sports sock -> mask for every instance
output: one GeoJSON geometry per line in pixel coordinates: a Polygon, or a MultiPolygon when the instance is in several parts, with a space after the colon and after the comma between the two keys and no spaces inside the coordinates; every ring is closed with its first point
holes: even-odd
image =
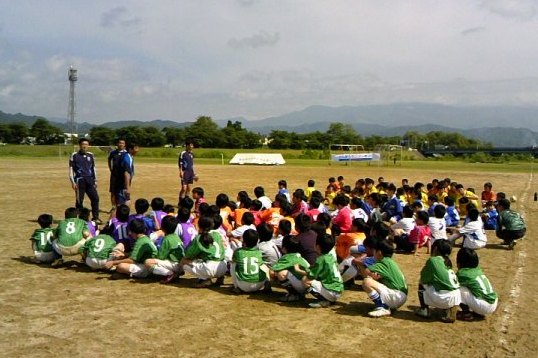
{"type": "Polygon", "coordinates": [[[173,273],[171,270],[161,267],[157,265],[153,265],[150,269],[150,271],[154,274],[162,276],[167,276],[173,273]]]}
{"type": "Polygon", "coordinates": [[[418,289],[418,296],[421,308],[425,308],[429,307],[425,304],[424,297],[424,286],[421,284],[419,284],[418,289]]]}
{"type": "Polygon", "coordinates": [[[374,302],[375,306],[378,307],[388,308],[388,306],[383,303],[380,296],[378,292],[374,290],[368,294],[370,299],[374,302]]]}

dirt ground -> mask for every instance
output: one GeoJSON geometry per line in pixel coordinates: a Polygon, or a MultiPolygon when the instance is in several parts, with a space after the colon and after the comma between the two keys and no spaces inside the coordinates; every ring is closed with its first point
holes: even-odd
{"type": "MultiPolygon", "coordinates": [[[[175,284],[164,286],[152,280],[109,280],[109,274],[92,272],[75,264],[58,270],[30,263],[32,253],[28,238],[37,225],[34,221],[40,213],[52,213],[56,219],[62,218],[64,208],[74,204],[74,195],[67,181],[67,160],[52,159],[42,160],[0,158],[0,214],[3,231],[0,241],[0,351],[2,356],[62,357],[67,356],[211,356],[309,357],[352,356],[432,356],[436,355],[470,357],[534,356],[538,350],[537,267],[536,263],[538,246],[534,239],[538,203],[534,202],[532,196],[537,186],[532,173],[517,174],[453,172],[430,170],[410,170],[405,168],[328,166],[321,168],[285,167],[198,166],[197,171],[210,203],[218,193],[225,192],[234,198],[239,189],[251,192],[254,186],[262,185],[271,197],[277,192],[276,181],[287,178],[290,189],[304,187],[308,179],[315,178],[318,188],[324,187],[329,176],[343,175],[350,183],[360,177],[383,177],[398,184],[403,176],[413,182],[448,176],[466,186],[481,189],[484,182],[491,181],[496,191],[504,191],[517,197],[516,209],[525,214],[528,225],[528,237],[517,245],[515,251],[505,251],[490,232],[488,247],[480,251],[481,265],[501,298],[497,313],[483,321],[444,324],[435,319],[424,320],[414,316],[412,311],[418,304],[416,292],[419,272],[427,256],[396,255],[395,259],[401,266],[408,281],[410,294],[407,303],[391,317],[373,320],[366,315],[372,306],[365,293],[357,288],[346,291],[338,304],[328,309],[309,309],[305,303],[282,304],[277,302],[280,288],[270,295],[231,295],[228,290],[231,280],[227,277],[225,287],[200,290],[191,288],[193,278],[184,278],[175,284]]],[[[178,190],[177,169],[173,164],[137,164],[133,198],[162,196],[167,202],[176,204],[178,190]]],[[[99,190],[103,209],[110,208],[105,163],[100,161],[98,170],[102,173],[99,190]]]]}

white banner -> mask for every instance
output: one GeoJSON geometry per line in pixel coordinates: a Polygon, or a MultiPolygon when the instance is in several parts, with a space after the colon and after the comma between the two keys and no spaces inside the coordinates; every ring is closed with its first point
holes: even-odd
{"type": "Polygon", "coordinates": [[[281,165],[285,164],[285,160],[281,154],[254,153],[238,153],[230,160],[229,164],[238,164],[243,165],[243,164],[266,165],[281,165]]]}
{"type": "Polygon", "coordinates": [[[355,161],[379,161],[381,157],[380,153],[351,153],[347,154],[332,154],[331,156],[331,160],[334,161],[342,162],[355,161]]]}

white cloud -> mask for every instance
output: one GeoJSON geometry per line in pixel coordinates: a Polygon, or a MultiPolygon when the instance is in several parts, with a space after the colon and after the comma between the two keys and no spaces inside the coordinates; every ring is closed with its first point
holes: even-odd
{"type": "Polygon", "coordinates": [[[280,39],[280,34],[278,33],[270,34],[264,31],[260,31],[260,32],[251,36],[238,39],[237,38],[233,38],[228,41],[228,45],[235,49],[248,48],[255,48],[267,46],[273,46],[277,44],[280,39]]]}

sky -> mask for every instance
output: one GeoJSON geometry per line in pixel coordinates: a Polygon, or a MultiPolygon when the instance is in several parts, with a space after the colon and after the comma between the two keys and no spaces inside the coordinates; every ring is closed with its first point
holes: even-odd
{"type": "Polygon", "coordinates": [[[193,121],[202,114],[217,119],[240,117],[255,120],[301,110],[311,105],[332,106],[420,102],[470,106],[483,105],[538,106],[538,0],[330,0],[161,0],[147,1],[91,0],[0,0],[0,111],[44,116],[48,118],[67,118],[69,86],[67,72],[71,64],[77,68],[79,79],[76,85],[76,121],[97,124],[111,121],[168,119],[180,122],[193,121]]]}

